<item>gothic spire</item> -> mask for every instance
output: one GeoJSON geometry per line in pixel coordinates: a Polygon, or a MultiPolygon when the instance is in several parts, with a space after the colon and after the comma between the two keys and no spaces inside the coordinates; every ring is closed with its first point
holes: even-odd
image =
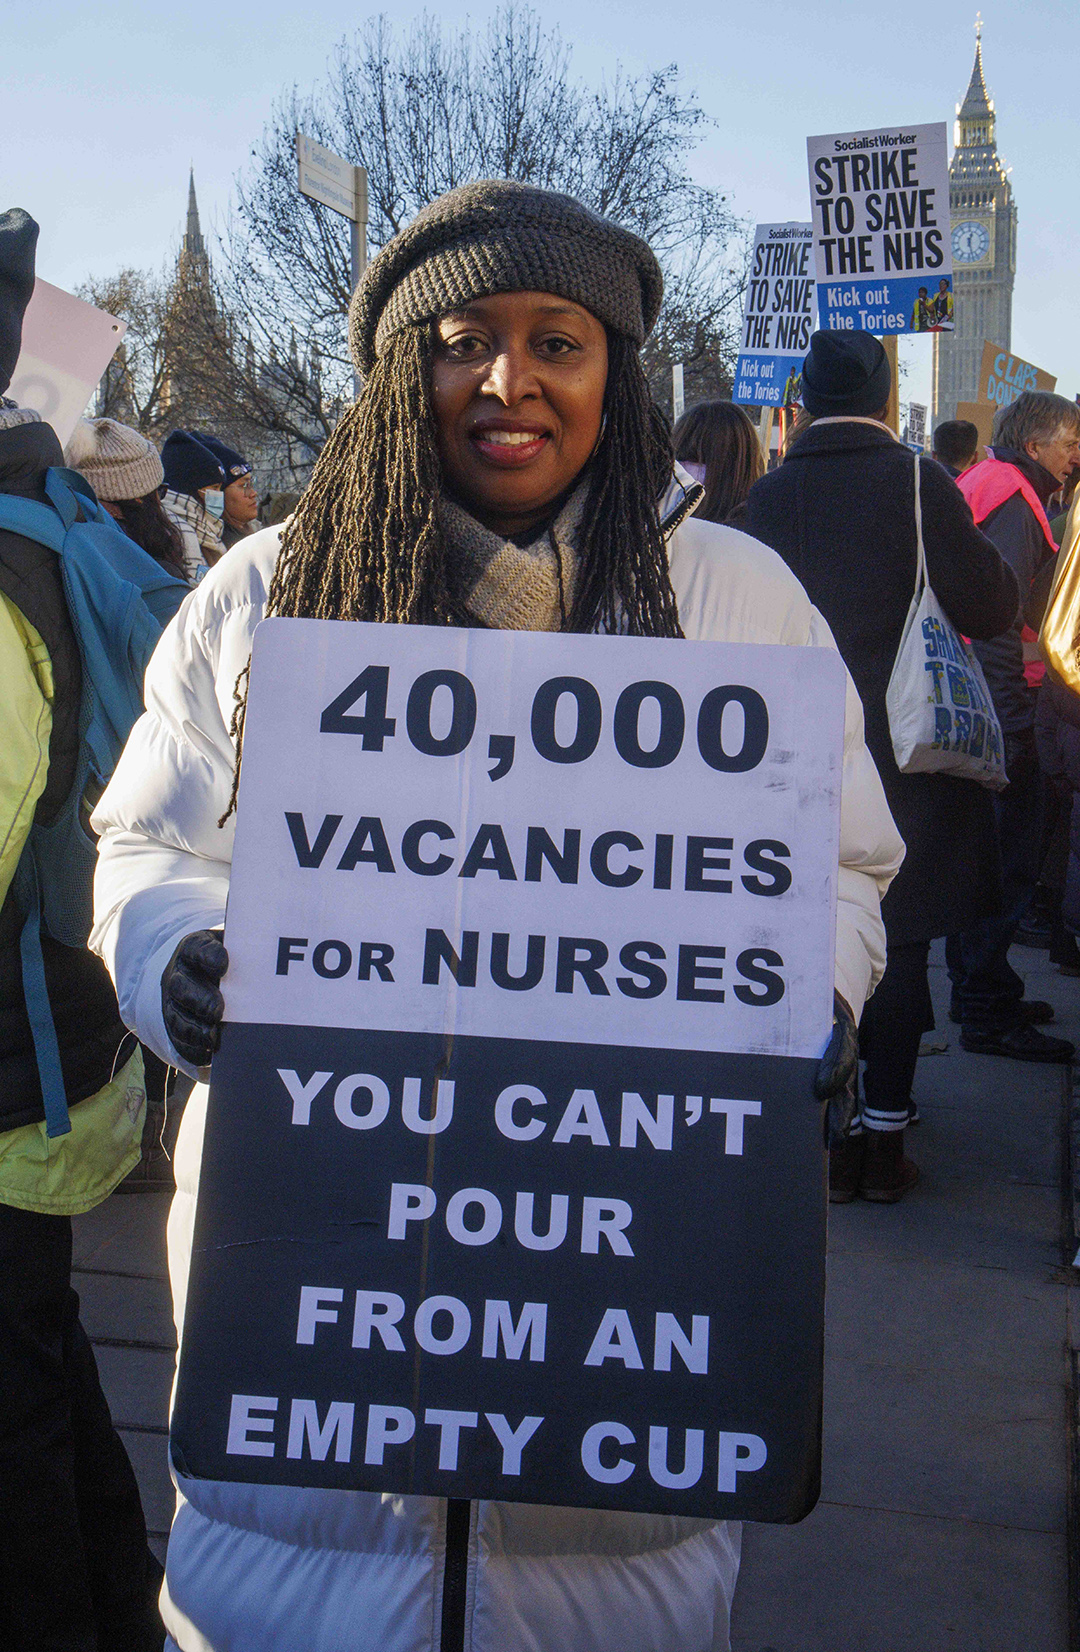
{"type": "Polygon", "coordinates": [[[978,29],[975,58],[969,86],[959,113],[961,119],[975,119],[985,117],[993,112],[993,103],[989,96],[985,81],[981,48],[981,22],[978,29]]]}
{"type": "Polygon", "coordinates": [[[189,178],[189,192],[186,231],[184,238],[184,250],[191,256],[198,258],[205,258],[206,252],[201,230],[192,167],[189,178]]]}
{"type": "Polygon", "coordinates": [[[949,176],[971,173],[972,168],[997,172],[1002,168],[996,150],[996,117],[994,104],[988,93],[984,74],[981,40],[981,17],[976,25],[976,50],[970,82],[963,103],[957,106],[957,119],[955,127],[955,152],[949,176]]]}

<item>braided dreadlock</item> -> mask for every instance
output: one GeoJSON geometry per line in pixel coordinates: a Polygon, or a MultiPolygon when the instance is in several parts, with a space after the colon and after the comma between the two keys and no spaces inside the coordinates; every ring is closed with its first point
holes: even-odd
{"type": "MultiPolygon", "coordinates": [[[[320,453],[307,489],[286,529],[268,596],[267,615],[442,625],[474,625],[456,584],[437,510],[442,480],[431,391],[431,331],[427,322],[401,329],[375,364],[359,401],[349,409],[320,453]]],[[[668,425],[651,399],[634,341],[614,331],[609,334],[604,431],[589,467],[590,482],[578,550],[580,575],[566,630],[577,632],[617,631],[636,636],[682,636],[656,504],[671,474],[673,458],[668,425]]],[[[235,809],[242,745],[248,670],[237,679],[231,731],[238,749],[232,791],[222,825],[235,809]]]]}
{"type": "Polygon", "coordinates": [[[319,455],[308,487],[286,529],[268,598],[267,615],[433,624],[451,624],[454,607],[437,507],[441,480],[435,423],[430,394],[431,360],[430,328],[418,325],[402,331],[374,367],[360,399],[349,409],[319,455]]]}

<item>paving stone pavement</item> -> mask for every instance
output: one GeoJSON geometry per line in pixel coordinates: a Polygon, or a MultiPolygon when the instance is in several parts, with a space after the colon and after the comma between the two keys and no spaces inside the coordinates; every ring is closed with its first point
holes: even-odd
{"type": "MultiPolygon", "coordinates": [[[[1078,1279],[1066,1262],[1064,1147],[1069,1070],[965,1054],[947,1017],[947,978],[936,948],[931,978],[940,1028],[949,1030],[949,1050],[920,1060],[914,1088],[923,1121],[907,1133],[908,1153],[920,1166],[923,1182],[898,1206],[833,1206],[830,1212],[823,1493],[817,1509],[796,1527],[747,1526],[733,1626],[735,1652],[1070,1652],[1069,1496],[1071,1351],[1080,1345],[1078,1279]]],[[[1060,1033],[1080,1044],[1080,982],[1057,975],[1042,952],[1016,947],[1011,960],[1028,981],[1028,996],[1053,1002],[1060,1033]]]]}
{"type": "MultiPolygon", "coordinates": [[[[951,1036],[948,1052],[920,1059],[915,1091],[924,1120],[907,1137],[923,1183],[899,1205],[831,1207],[823,1495],[815,1512],[795,1527],[747,1526],[733,1625],[733,1652],[1075,1652],[1069,1640],[1069,1467],[1072,1352],[1080,1346],[1080,1278],[1068,1266],[1064,1155],[1068,1070],[964,1054],[945,1016],[947,980],[937,952],[931,972],[940,1024],[951,1036]]],[[[154,1548],[163,1556],[172,1504],[166,1453],[166,1419],[175,1348],[164,1262],[168,1195],[115,1196],[75,1224],[76,1284],[113,1413],[138,1474],[154,1548]]],[[[1054,1002],[1060,1032],[1080,1043],[1080,983],[1051,971],[1044,953],[1016,948],[1012,961],[1027,978],[1029,995],[1054,1002]]]]}
{"type": "Polygon", "coordinates": [[[165,1233],[170,1195],[163,1193],[115,1196],[74,1222],[74,1285],[80,1296],[82,1321],[95,1348],[100,1374],[114,1419],[138,1476],[152,1547],[163,1560],[174,1503],[167,1459],[167,1415],[176,1346],[166,1268],[165,1233]]]}

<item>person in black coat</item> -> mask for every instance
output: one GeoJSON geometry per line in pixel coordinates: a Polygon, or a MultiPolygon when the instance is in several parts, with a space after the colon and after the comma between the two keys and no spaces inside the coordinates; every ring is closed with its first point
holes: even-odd
{"type": "MultiPolygon", "coordinates": [[[[990,793],[974,781],[938,774],[902,775],[895,762],[886,708],[886,692],[916,582],[914,458],[883,421],[891,387],[890,367],[881,343],[866,332],[816,332],[804,365],[803,403],[814,422],[795,440],[779,469],[759,480],[750,493],[741,527],[778,551],[828,622],[863,701],[867,740],[908,855],[881,905],[888,941],[887,973],[863,1015],[859,1038],[866,1061],[862,1131],[833,1155],[831,1196],[894,1202],[917,1180],[918,1170],[903,1156],[903,1137],[920,1038],[934,1023],[927,978],[929,943],[993,911],[1000,895],[998,855],[990,793]]],[[[991,638],[1012,625],[1018,609],[1018,584],[991,542],[980,533],[957,486],[938,465],[921,465],[923,531],[929,581],[948,617],[965,637],[991,638]]]]}
{"type": "Polygon", "coordinates": [[[1033,643],[1058,556],[1046,509],[1080,458],[1080,408],[1063,397],[1043,392],[1026,392],[996,414],[989,457],[964,475],[961,485],[980,527],[1016,574],[1024,610],[1004,637],[975,646],[1003,732],[1009,786],[994,803],[1005,887],[1001,913],[950,939],[946,957],[953,988],[953,1018],[962,1021],[961,1046],[976,1052],[1032,1061],[1067,1062],[1076,1053],[1070,1041],[1046,1036],[1034,1025],[1054,1018],[1051,1005],[1026,1002],[1023,979],[1009,962],[1009,948],[1033,901],[1047,845],[1056,835],[1054,795],[1045,796],[1036,748],[1036,685],[1043,675],[1040,662],[1026,659],[1027,643],[1033,643]]]}

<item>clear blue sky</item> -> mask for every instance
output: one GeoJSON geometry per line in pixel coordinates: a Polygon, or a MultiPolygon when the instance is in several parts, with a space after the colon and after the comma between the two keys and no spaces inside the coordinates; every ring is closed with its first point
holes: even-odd
{"type": "MultiPolygon", "coordinates": [[[[199,0],[161,10],[131,0],[103,0],[95,7],[56,0],[50,5],[6,9],[0,81],[3,104],[3,205],[23,205],[42,223],[38,273],[62,287],[127,266],[157,266],[176,245],[185,210],[188,165],[193,162],[205,229],[223,218],[232,187],[278,91],[294,81],[304,90],[317,80],[336,41],[369,13],[339,0],[215,4],[199,0]]],[[[808,218],[805,135],[952,118],[969,79],[974,50],[974,8],[942,2],[928,7],[855,5],[838,0],[774,0],[764,6],[645,0],[549,0],[535,9],[573,45],[575,68],[590,79],[621,64],[633,73],[674,60],[719,126],[705,136],[693,163],[700,180],[729,189],[736,211],[758,221],[808,218]]],[[[1072,397],[1080,388],[1076,291],[1080,256],[1080,217],[1074,191],[1080,126],[1071,71],[1080,58],[1080,6],[1073,0],[984,1],[986,79],[997,106],[999,148],[1011,172],[1019,208],[1019,263],[1013,314],[1013,350],[1058,374],[1060,391],[1072,397]]],[[[901,344],[911,368],[902,395],[929,400],[929,340],[901,344]]],[[[448,24],[485,21],[493,4],[446,0],[438,15],[448,24]]],[[[403,0],[391,12],[400,23],[421,14],[424,6],[403,0]]]]}

